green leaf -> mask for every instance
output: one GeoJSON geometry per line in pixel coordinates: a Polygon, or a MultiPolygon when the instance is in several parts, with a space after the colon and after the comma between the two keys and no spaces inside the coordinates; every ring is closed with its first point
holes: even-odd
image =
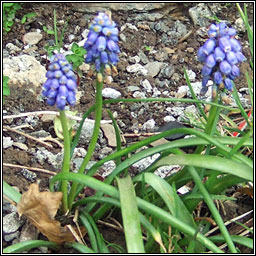
{"type": "Polygon", "coordinates": [[[77,43],[73,43],[71,49],[74,53],[79,47],[77,43]]]}
{"type": "Polygon", "coordinates": [[[40,240],[29,240],[31,241],[26,241],[18,243],[15,244],[7,247],[3,250],[3,253],[16,253],[31,249],[41,247],[39,246],[52,247],[57,247],[57,244],[53,242],[40,240]]]}
{"type": "Polygon", "coordinates": [[[128,253],[145,253],[143,242],[141,229],[140,224],[140,220],[138,208],[136,200],[136,197],[132,181],[130,176],[120,179],[116,177],[119,190],[122,216],[123,223],[126,242],[128,253]]]}
{"type": "Polygon", "coordinates": [[[32,18],[36,16],[38,14],[31,12],[33,13],[29,13],[25,15],[27,18],[32,18]]]}
{"type": "Polygon", "coordinates": [[[19,202],[21,198],[21,194],[7,183],[4,180],[3,183],[3,191],[4,195],[5,195],[12,200],[17,203],[19,202]]]}
{"type": "Polygon", "coordinates": [[[222,158],[217,156],[206,155],[190,154],[186,154],[182,155],[170,155],[159,160],[157,164],[157,166],[171,165],[179,164],[177,165],[185,165],[198,167],[215,170],[225,173],[228,173],[247,180],[253,181],[253,169],[243,164],[226,158],[222,158]]]}
{"type": "Polygon", "coordinates": [[[10,7],[14,5],[14,3],[3,3],[3,7],[5,8],[10,7]]]}
{"type": "Polygon", "coordinates": [[[143,177],[146,183],[153,187],[155,191],[159,194],[167,206],[171,213],[171,214],[177,218],[179,218],[185,223],[190,226],[195,228],[195,224],[191,215],[180,198],[177,195],[176,191],[173,190],[173,189],[165,180],[158,176],[152,173],[145,173],[142,175],[138,176],[134,178],[134,182],[138,181],[142,181],[143,177]]]}
{"type": "Polygon", "coordinates": [[[24,15],[21,21],[21,22],[23,25],[26,21],[27,17],[24,15]]]}
{"type": "Polygon", "coordinates": [[[66,243],[65,246],[70,248],[74,248],[75,249],[81,253],[97,253],[88,247],[82,244],[75,242],[72,243],[66,243]]]}

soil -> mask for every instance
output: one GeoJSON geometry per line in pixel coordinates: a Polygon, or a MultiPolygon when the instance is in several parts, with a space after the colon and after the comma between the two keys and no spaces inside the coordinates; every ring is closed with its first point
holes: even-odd
{"type": "MultiPolygon", "coordinates": [[[[200,28],[194,25],[188,14],[188,9],[195,4],[191,3],[189,4],[181,4],[180,14],[179,18],[185,21],[189,31],[192,31],[191,35],[184,41],[173,46],[165,45],[158,40],[159,34],[139,26],[138,31],[126,29],[124,33],[127,39],[127,42],[120,41],[119,45],[122,52],[126,53],[127,57],[122,59],[117,65],[118,73],[110,87],[115,88],[121,92],[123,98],[132,98],[131,93],[127,92],[126,88],[130,85],[139,85],[141,79],[148,79],[152,86],[157,86],[156,80],[151,77],[139,76],[134,76],[126,72],[126,68],[129,64],[127,59],[138,54],[138,49],[144,49],[144,53],[149,54],[143,47],[148,46],[159,52],[163,47],[177,48],[177,53],[180,58],[170,58],[164,61],[172,65],[181,78],[178,83],[171,83],[170,92],[176,92],[179,86],[187,84],[183,76],[184,68],[192,70],[199,76],[202,66],[195,58],[197,50],[202,44],[195,32],[200,28]],[[192,53],[184,50],[189,47],[195,49],[192,53]],[[183,63],[179,61],[181,58],[185,59],[183,63]]],[[[67,30],[65,33],[64,44],[71,44],[68,40],[68,35],[74,31],[76,26],[80,25],[83,29],[88,27],[89,21],[85,19],[82,13],[74,13],[71,9],[69,3],[62,4],[60,3],[24,3],[22,9],[17,12],[16,16],[19,20],[26,14],[34,11],[37,15],[35,20],[27,26],[27,24],[15,23],[10,32],[3,37],[3,49],[5,49],[7,43],[11,43],[22,42],[22,37],[25,33],[33,31],[38,28],[42,30],[42,25],[53,27],[53,22],[52,13],[53,9],[57,9],[57,20],[69,20],[67,30]]],[[[46,110],[52,110],[56,111],[55,107],[50,107],[38,100],[30,89],[30,84],[17,88],[11,87],[11,95],[5,98],[3,109],[8,111],[8,115],[24,112],[28,112],[46,110]]],[[[154,119],[158,127],[164,124],[163,118],[167,115],[164,104],[160,103],[147,103],[149,110],[146,115],[139,115],[136,119],[131,116],[131,104],[125,104],[119,103],[108,106],[112,112],[118,111],[118,118],[125,124],[122,128],[123,133],[133,132],[132,128],[134,123],[144,124],[148,120],[152,118],[154,119]]],[[[56,172],[56,170],[48,163],[41,164],[34,161],[32,149],[36,149],[39,145],[35,142],[15,133],[4,130],[2,135],[11,137],[13,141],[21,141],[26,144],[29,150],[25,151],[15,147],[11,147],[7,149],[3,150],[3,162],[25,166],[36,167],[45,169],[56,172]]],[[[90,106],[94,104],[95,94],[95,82],[94,78],[83,75],[80,82],[80,90],[87,92],[80,98],[80,104],[76,105],[75,108],[81,116],[90,106]]],[[[3,166],[3,178],[8,184],[18,187],[21,193],[25,192],[32,181],[24,177],[21,172],[22,169],[3,166]]],[[[242,196],[239,201],[236,212],[232,212],[229,207],[225,208],[227,216],[224,218],[229,219],[245,212],[253,208],[252,199],[247,196],[242,196]],[[247,202],[243,203],[245,197],[247,202]]],[[[125,248],[124,238],[123,233],[102,225],[101,227],[104,237],[107,241],[119,244],[125,248]]],[[[232,25],[238,17],[238,13],[235,5],[227,6],[220,4],[222,8],[217,15],[218,19],[228,20],[232,25]]],[[[44,130],[56,138],[52,122],[47,123],[41,122],[39,117],[37,122],[30,128],[25,128],[21,130],[28,134],[34,131],[44,130]]],[[[43,32],[43,39],[37,44],[39,56],[35,57],[44,65],[46,65],[45,60],[39,57],[46,54],[44,47],[54,37],[43,32]]],[[[112,12],[112,18],[117,24],[119,28],[126,23],[130,13],[124,13],[112,12]]],[[[41,181],[40,186],[42,191],[48,188],[49,175],[38,172],[36,177],[41,181]]],[[[8,119],[3,121],[4,125],[12,127],[23,125],[25,121],[25,117],[10,120],[8,119]]],[[[245,87],[246,83],[245,77],[242,71],[241,75],[235,84],[241,87],[245,87]]],[[[253,24],[253,9],[252,4],[249,4],[248,13],[251,24],[253,24]]],[[[60,151],[60,147],[56,144],[52,143],[53,147],[50,152],[56,154],[60,151]]],[[[248,40],[246,34],[241,34],[240,40],[244,45],[248,40]]],[[[249,48],[245,47],[244,53],[248,60],[250,57],[249,48]]],[[[106,120],[110,118],[104,110],[102,119],[106,120]]],[[[242,69],[249,70],[248,63],[244,63],[242,69]]],[[[82,40],[82,37],[74,39],[78,42],[82,40]]],[[[38,88],[35,94],[40,94],[40,88],[38,88]]],[[[152,61],[155,56],[148,56],[152,61]]],[[[10,245],[4,242],[3,247],[10,245]]],[[[175,22],[170,17],[170,23],[175,22]]],[[[157,88],[162,92],[163,88],[157,88]]],[[[89,117],[93,119],[93,113],[89,117]]],[[[97,154],[94,156],[97,161],[97,154]]]]}

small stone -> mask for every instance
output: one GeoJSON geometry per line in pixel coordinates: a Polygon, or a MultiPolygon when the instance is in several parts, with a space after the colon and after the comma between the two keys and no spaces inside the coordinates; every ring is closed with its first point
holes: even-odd
{"type": "Polygon", "coordinates": [[[112,172],[116,167],[116,165],[114,161],[112,160],[105,162],[101,168],[101,170],[104,172],[101,174],[103,178],[107,177],[108,175],[112,173],[112,172]]]}
{"type": "Polygon", "coordinates": [[[122,94],[118,91],[112,88],[104,88],[102,91],[102,96],[106,98],[115,99],[119,98],[121,95],[122,94]]]}
{"type": "Polygon", "coordinates": [[[189,47],[187,48],[187,52],[192,53],[196,50],[193,49],[195,48],[189,47]]]}
{"type": "MultiPolygon", "coordinates": [[[[191,70],[187,70],[187,74],[190,81],[195,81],[196,73],[191,70]]],[[[185,79],[185,75],[184,73],[184,77],[185,79]]]]}
{"type": "Polygon", "coordinates": [[[126,88],[128,92],[133,92],[138,91],[141,89],[137,86],[130,85],[132,86],[129,86],[126,88]]]}
{"type": "Polygon", "coordinates": [[[140,50],[138,54],[138,56],[139,56],[142,63],[145,64],[149,63],[149,60],[143,51],[140,50]]]}
{"type": "Polygon", "coordinates": [[[150,83],[146,78],[145,80],[141,80],[140,85],[141,83],[142,87],[146,89],[146,91],[150,93],[152,91],[152,87],[150,83]]]}
{"type": "Polygon", "coordinates": [[[27,222],[26,222],[24,226],[22,228],[21,233],[19,238],[19,242],[21,242],[33,240],[37,240],[38,238],[38,232],[35,226],[34,227],[31,223],[27,222]]]}
{"type": "Polygon", "coordinates": [[[83,34],[81,34],[84,39],[87,39],[89,33],[89,29],[85,29],[82,33],[83,34]]]}
{"type": "Polygon", "coordinates": [[[126,42],[126,36],[122,33],[121,32],[120,37],[121,41],[126,42]]]}
{"type": "Polygon", "coordinates": [[[180,86],[178,90],[178,91],[175,96],[178,98],[182,98],[187,95],[187,93],[189,89],[189,87],[187,86],[180,86]]]}
{"type": "Polygon", "coordinates": [[[172,54],[175,53],[175,50],[171,48],[167,47],[164,47],[163,50],[164,51],[168,54],[172,54]]]}
{"type": "Polygon", "coordinates": [[[11,54],[21,51],[21,49],[15,45],[11,43],[8,43],[6,46],[6,48],[10,53],[11,54]]]}
{"type": "Polygon", "coordinates": [[[7,137],[3,136],[3,148],[5,149],[11,147],[13,144],[13,139],[12,141],[11,137],[7,137]]]}
{"type": "Polygon", "coordinates": [[[154,86],[153,91],[152,97],[155,98],[159,96],[160,94],[161,96],[161,92],[155,87],[154,86]]]}
{"type": "Polygon", "coordinates": [[[3,232],[8,234],[11,233],[16,232],[20,227],[23,223],[23,221],[21,220],[19,220],[18,215],[16,212],[11,212],[13,213],[8,214],[3,217],[3,232]]]}
{"type": "Polygon", "coordinates": [[[104,134],[106,137],[108,141],[108,145],[112,147],[116,147],[117,144],[116,143],[115,129],[114,129],[113,125],[109,124],[102,124],[101,127],[102,131],[103,129],[104,134]]]}
{"type": "Polygon", "coordinates": [[[113,152],[113,149],[110,147],[104,147],[104,148],[100,150],[99,158],[102,159],[104,158],[113,152]]]}
{"type": "Polygon", "coordinates": [[[80,157],[85,157],[87,153],[87,151],[83,148],[75,148],[74,153],[75,156],[80,157]]]}
{"type": "Polygon", "coordinates": [[[151,62],[147,64],[143,67],[148,71],[148,74],[146,75],[153,77],[157,76],[157,75],[159,72],[163,64],[162,62],[151,62]]]}
{"type": "Polygon", "coordinates": [[[68,41],[71,43],[75,38],[75,35],[74,34],[70,34],[68,37],[68,41]]]}
{"type": "Polygon", "coordinates": [[[189,14],[194,24],[194,25],[198,26],[197,25],[201,27],[205,27],[209,25],[209,17],[213,16],[212,12],[209,9],[205,3],[200,3],[196,5],[189,9],[189,14]]]}
{"type": "Polygon", "coordinates": [[[164,120],[166,123],[177,120],[172,116],[169,115],[164,117],[164,120]]]}
{"type": "Polygon", "coordinates": [[[144,92],[136,91],[133,93],[133,97],[136,98],[146,98],[146,96],[144,92]]]}
{"type": "Polygon", "coordinates": [[[30,33],[26,33],[23,37],[23,40],[24,44],[33,45],[37,44],[43,37],[41,33],[35,32],[28,32],[30,33]]]}
{"type": "Polygon", "coordinates": [[[170,107],[166,108],[166,111],[173,115],[174,116],[178,116],[182,115],[184,111],[184,107],[179,107],[173,106],[175,107],[170,107]]]}
{"type": "Polygon", "coordinates": [[[16,231],[16,232],[9,234],[8,234],[4,236],[4,240],[7,242],[9,242],[19,237],[20,233],[20,231],[16,231]]]}
{"type": "Polygon", "coordinates": [[[138,72],[139,74],[146,75],[148,74],[148,70],[140,64],[137,63],[126,67],[126,70],[130,73],[136,73],[138,72]]]}
{"type": "Polygon", "coordinates": [[[24,168],[24,169],[21,170],[21,174],[28,180],[32,182],[35,182],[37,177],[37,175],[35,173],[28,170],[24,168]]]}
{"type": "Polygon", "coordinates": [[[245,32],[246,30],[243,20],[240,16],[238,19],[236,19],[234,27],[237,31],[238,32],[245,32]]]}
{"type": "Polygon", "coordinates": [[[139,63],[140,61],[140,57],[138,56],[132,56],[134,57],[129,57],[128,60],[129,62],[135,64],[135,63],[139,63]]]}
{"type": "Polygon", "coordinates": [[[153,131],[153,130],[155,127],[155,123],[154,119],[151,119],[147,121],[147,122],[142,125],[142,130],[149,131],[153,131]]]}

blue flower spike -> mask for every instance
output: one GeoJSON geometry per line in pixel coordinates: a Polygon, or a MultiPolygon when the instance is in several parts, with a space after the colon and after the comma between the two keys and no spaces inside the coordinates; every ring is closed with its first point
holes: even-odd
{"type": "Polygon", "coordinates": [[[202,89],[200,94],[204,96],[207,91],[207,84],[209,79],[213,80],[214,84],[217,88],[222,90],[224,88],[229,91],[232,91],[233,87],[233,80],[240,75],[238,64],[246,60],[246,58],[241,51],[242,48],[240,43],[235,37],[237,33],[235,29],[228,26],[223,22],[216,24],[211,24],[209,28],[208,34],[209,38],[198,50],[197,58],[200,62],[204,63],[202,70],[202,89]]]}
{"type": "Polygon", "coordinates": [[[48,99],[46,101],[48,105],[52,106],[56,105],[59,110],[64,110],[67,104],[73,106],[75,105],[76,100],[75,96],[77,87],[77,81],[76,76],[72,69],[72,66],[68,62],[63,54],[57,54],[52,57],[50,61],[49,70],[46,74],[47,79],[43,86],[42,95],[48,99]]]}
{"type": "Polygon", "coordinates": [[[92,22],[89,27],[90,33],[89,31],[88,37],[83,47],[87,50],[87,55],[84,61],[89,64],[93,64],[97,72],[102,72],[102,70],[109,74],[110,72],[110,67],[114,67],[117,63],[119,61],[118,54],[120,51],[118,44],[119,39],[118,38],[118,30],[114,21],[112,21],[110,14],[99,12],[92,22]]]}

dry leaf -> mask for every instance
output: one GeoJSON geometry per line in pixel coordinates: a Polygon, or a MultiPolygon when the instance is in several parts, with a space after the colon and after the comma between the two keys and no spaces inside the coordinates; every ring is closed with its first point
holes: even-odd
{"type": "MultiPolygon", "coordinates": [[[[17,206],[17,209],[20,216],[24,214],[39,231],[47,237],[50,241],[58,243],[71,242],[75,241],[75,238],[67,227],[62,227],[59,221],[54,219],[60,204],[62,197],[62,192],[39,192],[39,188],[38,184],[31,184],[28,191],[23,194],[20,201],[17,206]]],[[[85,234],[85,229],[81,229],[82,233],[85,234]]]]}

